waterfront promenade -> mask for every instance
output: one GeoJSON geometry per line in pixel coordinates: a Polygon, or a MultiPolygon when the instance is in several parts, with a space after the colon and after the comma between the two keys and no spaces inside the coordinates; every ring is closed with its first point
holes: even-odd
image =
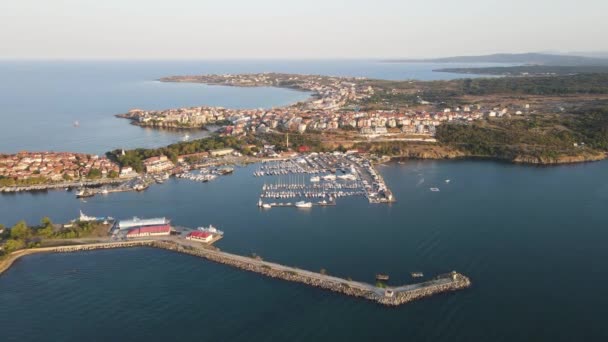
{"type": "Polygon", "coordinates": [[[61,253],[105,249],[135,247],[154,247],[199,257],[215,262],[271,277],[304,284],[351,296],[363,298],[388,306],[398,306],[419,299],[437,294],[459,290],[469,287],[471,283],[467,276],[454,272],[440,276],[432,280],[416,284],[382,288],[369,284],[305,270],[262,260],[258,258],[242,256],[221,251],[209,245],[187,240],[177,237],[163,237],[129,241],[116,242],[112,241],[47,247],[16,251],[0,262],[0,274],[7,270],[20,257],[37,253],[61,253]]]}

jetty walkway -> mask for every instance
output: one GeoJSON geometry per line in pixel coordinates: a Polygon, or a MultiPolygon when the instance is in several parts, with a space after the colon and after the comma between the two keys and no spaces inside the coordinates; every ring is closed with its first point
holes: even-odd
{"type": "Polygon", "coordinates": [[[471,285],[469,278],[457,272],[453,272],[439,276],[432,280],[416,284],[382,288],[366,283],[341,278],[266,261],[256,258],[242,256],[221,251],[208,245],[175,237],[168,238],[164,238],[114,242],[108,242],[49,247],[21,250],[10,254],[7,258],[0,262],[0,274],[6,270],[19,258],[26,255],[37,253],[62,253],[104,249],[134,247],[152,247],[200,257],[211,261],[274,278],[297,282],[351,296],[367,299],[388,306],[398,306],[419,299],[441,293],[449,292],[467,288],[471,285]]]}

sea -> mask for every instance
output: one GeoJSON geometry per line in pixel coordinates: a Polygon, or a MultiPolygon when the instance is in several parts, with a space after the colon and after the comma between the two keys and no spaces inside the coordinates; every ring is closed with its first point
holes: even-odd
{"type": "MultiPolygon", "coordinates": [[[[330,274],[373,283],[375,273],[389,273],[391,286],[411,282],[410,272],[423,272],[427,277],[455,270],[470,276],[474,286],[466,290],[433,297],[393,308],[299,284],[268,278],[188,256],[149,248],[96,251],[68,254],[40,254],[21,258],[0,279],[0,330],[3,341],[163,341],[171,340],[230,341],[367,341],[372,340],[457,341],[607,341],[608,331],[605,317],[608,299],[604,292],[608,276],[608,219],[605,209],[608,199],[608,161],[550,167],[535,167],[481,160],[431,161],[408,160],[402,163],[391,162],[378,167],[398,201],[392,204],[370,204],[362,197],[339,199],[336,207],[258,209],[256,203],[263,184],[277,179],[252,176],[258,165],[238,166],[234,173],[204,184],[173,178],[140,193],[119,193],[76,200],[74,193],[62,190],[0,195],[0,222],[10,226],[22,219],[33,225],[46,215],[56,222],[65,222],[78,216],[79,209],[91,216],[169,217],[174,225],[194,227],[212,224],[226,233],[216,246],[225,251],[246,255],[257,254],[268,260],[315,271],[325,268],[330,274]]],[[[354,61],[287,61],[206,62],[0,62],[2,75],[9,71],[13,78],[0,77],[2,105],[21,114],[11,115],[1,107],[0,153],[26,149],[43,150],[52,149],[98,153],[116,147],[155,146],[181,140],[181,132],[144,130],[111,115],[135,107],[156,108],[209,104],[237,107],[282,105],[309,96],[305,93],[269,88],[248,89],[158,83],[153,80],[168,74],[280,71],[406,79],[448,78],[456,75],[433,73],[431,66],[354,61]],[[46,122],[47,131],[37,131],[38,124],[24,125],[34,118],[46,122]],[[107,120],[111,132],[87,127],[107,120]],[[122,137],[114,131],[124,129],[136,136],[122,137]],[[84,92],[96,93],[95,88],[104,99],[84,96],[84,92]],[[8,84],[21,84],[21,93],[8,84]],[[73,119],[81,121],[78,128],[72,126],[73,119]]]]}

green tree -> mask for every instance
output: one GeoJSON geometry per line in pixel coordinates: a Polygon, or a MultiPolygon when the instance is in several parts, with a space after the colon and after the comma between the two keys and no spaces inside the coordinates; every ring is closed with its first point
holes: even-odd
{"type": "Polygon", "coordinates": [[[87,178],[92,179],[98,179],[102,177],[102,171],[96,168],[92,168],[87,175],[87,178]]]}
{"type": "Polygon", "coordinates": [[[9,253],[19,249],[21,249],[25,247],[25,242],[21,240],[17,240],[11,239],[6,242],[4,247],[7,252],[9,253]]]}
{"type": "Polygon", "coordinates": [[[108,173],[108,177],[112,179],[118,178],[119,175],[117,171],[113,170],[112,170],[108,173]]]}
{"type": "Polygon", "coordinates": [[[11,230],[10,235],[12,239],[17,239],[24,240],[32,236],[32,232],[31,228],[28,227],[25,221],[20,221],[15,225],[11,228],[11,230]]]}
{"type": "Polygon", "coordinates": [[[49,238],[53,236],[54,232],[53,224],[49,217],[45,217],[41,219],[41,228],[37,230],[38,235],[42,236],[43,237],[49,238]]]}

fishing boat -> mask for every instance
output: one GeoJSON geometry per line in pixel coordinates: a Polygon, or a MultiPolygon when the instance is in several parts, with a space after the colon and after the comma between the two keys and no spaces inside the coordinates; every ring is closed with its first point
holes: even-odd
{"type": "Polygon", "coordinates": [[[223,168],[219,168],[218,171],[219,174],[224,175],[230,174],[234,172],[234,168],[228,167],[221,167],[223,168]]]}
{"type": "Polygon", "coordinates": [[[411,275],[413,278],[420,278],[424,276],[425,275],[421,272],[412,272],[411,275]]]}
{"type": "Polygon", "coordinates": [[[385,274],[376,274],[376,280],[382,281],[386,281],[389,280],[389,275],[385,274]]]}
{"type": "Polygon", "coordinates": [[[429,189],[431,190],[429,191],[435,192],[439,192],[440,191],[439,188],[434,187],[429,189]]]}
{"type": "Polygon", "coordinates": [[[77,198],[83,198],[95,196],[93,195],[95,194],[87,189],[82,189],[78,191],[76,195],[77,198]]]}
{"type": "Polygon", "coordinates": [[[264,209],[269,209],[273,207],[269,204],[265,203],[260,206],[264,209]]]}

